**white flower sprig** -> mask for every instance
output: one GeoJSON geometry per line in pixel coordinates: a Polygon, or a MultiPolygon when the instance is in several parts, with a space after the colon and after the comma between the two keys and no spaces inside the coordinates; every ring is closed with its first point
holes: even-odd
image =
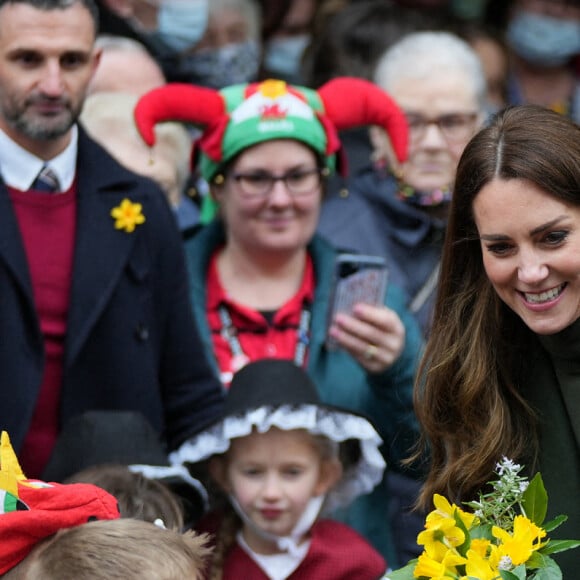
{"type": "Polygon", "coordinates": [[[529,483],[527,478],[519,475],[524,467],[503,456],[501,461],[497,463],[495,472],[498,476],[497,480],[490,482],[493,490],[485,494],[480,494],[479,501],[466,502],[466,504],[473,509],[475,514],[480,520],[482,524],[489,524],[498,526],[512,532],[513,521],[517,514],[526,515],[522,500],[529,483]]]}

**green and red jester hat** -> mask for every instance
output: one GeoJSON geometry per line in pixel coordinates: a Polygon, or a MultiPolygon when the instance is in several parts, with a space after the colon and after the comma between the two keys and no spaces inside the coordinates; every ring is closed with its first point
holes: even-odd
{"type": "Polygon", "coordinates": [[[378,125],[386,131],[398,160],[402,162],[406,159],[408,132],[405,116],[391,97],[373,83],[359,78],[341,77],[329,81],[318,90],[290,85],[283,81],[270,79],[262,82],[227,87],[219,91],[189,84],[171,83],[153,90],[142,96],[135,108],[136,125],[145,142],[152,147],[155,142],[154,125],[166,121],[179,121],[193,124],[203,131],[197,142],[197,164],[203,178],[211,182],[224,165],[246,148],[268,140],[281,139],[293,139],[304,143],[324,158],[328,170],[346,172],[344,164],[337,157],[341,149],[338,131],[359,126],[378,125]]]}
{"type": "Polygon", "coordinates": [[[0,577],[24,559],[40,541],[53,535],[61,529],[73,527],[97,519],[116,519],[120,517],[116,498],[97,486],[89,484],[59,484],[27,479],[21,469],[7,434],[4,430],[0,436],[0,577]]]}

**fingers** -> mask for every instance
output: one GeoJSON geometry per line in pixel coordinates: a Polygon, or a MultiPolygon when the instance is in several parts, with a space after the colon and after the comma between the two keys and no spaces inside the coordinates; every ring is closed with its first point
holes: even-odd
{"type": "Polygon", "coordinates": [[[405,337],[405,331],[404,326],[396,313],[384,306],[378,307],[362,304],[357,304],[352,316],[341,314],[337,315],[329,332],[335,338],[339,345],[352,355],[362,366],[370,372],[381,372],[391,366],[399,357],[404,347],[405,337]]]}

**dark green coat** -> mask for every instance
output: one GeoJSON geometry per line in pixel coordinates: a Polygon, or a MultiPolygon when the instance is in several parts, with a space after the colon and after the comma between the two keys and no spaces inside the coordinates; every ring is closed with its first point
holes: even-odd
{"type": "MultiPolygon", "coordinates": [[[[531,357],[532,363],[527,381],[522,388],[524,395],[537,411],[540,423],[540,449],[538,469],[541,473],[548,493],[548,519],[564,513],[569,519],[549,536],[555,538],[580,540],[580,328],[580,320],[556,335],[538,337],[541,344],[537,348],[537,356],[531,357]]],[[[564,580],[580,577],[580,548],[553,556],[562,568],[564,580]]]]}

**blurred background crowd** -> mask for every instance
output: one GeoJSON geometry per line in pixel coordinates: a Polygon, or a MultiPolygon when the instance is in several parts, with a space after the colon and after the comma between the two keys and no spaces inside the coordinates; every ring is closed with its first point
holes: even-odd
{"type": "MultiPolygon", "coordinates": [[[[373,409],[386,449],[406,448],[392,459],[384,483],[374,493],[385,499],[385,510],[378,510],[379,529],[386,518],[394,533],[384,538],[374,529],[367,537],[394,567],[417,555],[416,535],[423,525],[423,514],[410,512],[425,474],[425,465],[408,463],[400,456],[411,449],[417,429],[411,401],[418,360],[429,337],[448,214],[458,161],[471,138],[498,112],[511,104],[539,104],[580,123],[580,0],[97,0],[100,20],[96,46],[103,51],[78,118],[85,131],[121,165],[158,183],[175,217],[179,235],[161,194],[156,192],[175,237],[173,251],[162,234],[155,243],[180,260],[183,240],[193,300],[200,350],[190,358],[208,358],[215,393],[225,386],[223,360],[235,367],[238,344],[225,343],[229,328],[221,310],[211,313],[210,292],[255,310],[268,330],[275,328],[278,338],[291,327],[292,340],[301,339],[304,308],[292,306],[300,316],[299,325],[277,326],[275,318],[300,288],[317,312],[327,312],[331,269],[318,270],[320,263],[334,265],[335,250],[383,256],[389,270],[389,292],[398,292],[382,309],[365,316],[373,334],[386,340],[365,340],[366,351],[344,344],[343,366],[336,364],[339,355],[327,354],[323,342],[308,344],[311,362],[322,352],[316,380],[325,403],[331,403],[344,382],[344,395],[376,393],[376,382],[389,386],[394,402],[381,392],[373,409]],[[232,172],[244,166],[246,151],[237,151],[224,162],[224,175],[202,175],[195,142],[205,128],[171,119],[155,127],[155,145],[148,147],[135,125],[135,106],[145,94],[173,82],[217,91],[236,84],[276,79],[317,91],[338,77],[356,77],[378,86],[402,109],[409,129],[407,157],[396,156],[386,133],[377,127],[358,126],[340,131],[339,173],[330,175],[325,166],[298,173],[290,163],[293,153],[308,151],[307,167],[330,154],[325,150],[313,152],[296,136],[278,139],[277,145],[250,142],[261,155],[260,164],[278,172],[232,172]],[[314,192],[316,196],[302,212],[309,220],[294,249],[316,274],[305,291],[302,275],[290,284],[264,285],[257,275],[260,258],[275,256],[268,264],[280,265],[285,254],[264,242],[246,226],[258,212],[252,203],[271,198],[281,207],[314,192]],[[240,283],[240,256],[245,256],[251,277],[240,283]],[[268,289],[277,300],[258,303],[268,289]],[[376,353],[382,346],[389,356],[382,361],[376,353]],[[278,192],[284,181],[282,202],[272,192],[278,192]],[[246,188],[238,205],[234,194],[246,188]]],[[[168,466],[164,448],[157,457],[105,457],[120,462],[168,466]]],[[[104,476],[123,489],[143,483],[126,470],[104,476]]],[[[163,470],[151,479],[174,479],[189,492],[193,474],[163,470]]],[[[186,506],[192,514],[178,514],[176,528],[197,517],[205,507],[203,492],[198,504],[186,506]]],[[[70,468],[44,477],[57,481],[73,477],[71,449],[60,450],[70,468]]],[[[136,338],[145,344],[150,338],[146,326],[137,326],[136,338]]],[[[115,433],[103,449],[111,452],[124,437],[115,433]]],[[[254,347],[264,348],[266,332],[255,332],[254,347]]],[[[136,286],[150,279],[135,266],[136,286]]],[[[100,462],[95,459],[76,466],[78,473],[100,462]]],[[[143,230],[156,222],[153,209],[143,230]]],[[[70,439],[81,449],[78,431],[70,439]]],[[[334,97],[348,102],[348,91],[334,97]]],[[[355,395],[350,410],[359,411],[355,395]]],[[[175,346],[180,356],[187,347],[175,346]]],[[[89,471],[86,482],[96,476],[89,471]]]]}
{"type": "MultiPolygon", "coordinates": [[[[140,95],[167,82],[189,83],[219,90],[230,85],[275,78],[316,90],[335,77],[359,77],[375,83],[390,94],[406,113],[410,129],[409,154],[405,164],[397,165],[383,134],[363,127],[340,132],[349,172],[328,178],[317,231],[338,248],[385,257],[389,267],[389,282],[404,289],[407,310],[415,317],[424,339],[428,339],[439,272],[439,266],[456,166],[466,144],[494,113],[511,104],[540,104],[580,122],[580,3],[576,0],[277,0],[99,0],[101,15],[99,44],[104,51],[81,118],[89,133],[121,163],[158,181],[169,198],[185,241],[195,237],[201,226],[211,221],[218,210],[212,200],[211,187],[196,171],[189,146],[201,132],[198,127],[169,123],[160,124],[154,149],[146,147],[134,127],[132,110],[140,95]]],[[[397,555],[401,563],[415,554],[415,532],[422,527],[421,517],[408,512],[418,490],[420,476],[405,477],[394,471],[388,479],[397,555]]]]}
{"type": "MultiPolygon", "coordinates": [[[[315,88],[336,76],[354,76],[374,80],[376,64],[388,48],[408,33],[423,30],[442,30],[450,32],[465,40],[480,57],[487,86],[484,108],[487,115],[509,104],[533,103],[544,105],[580,121],[580,5],[574,0],[283,0],[275,2],[262,0],[99,0],[101,15],[99,44],[105,51],[90,92],[127,92],[138,95],[167,81],[192,83],[218,89],[232,84],[275,78],[315,88]]],[[[198,222],[201,198],[206,192],[204,184],[192,179],[183,179],[183,160],[178,159],[176,168],[162,168],[163,160],[154,169],[175,175],[171,178],[164,177],[163,184],[178,212],[180,225],[184,230],[198,222]]],[[[355,135],[348,140],[351,171],[368,161],[368,146],[355,135]]],[[[124,158],[113,140],[106,145],[117,156],[124,158]]],[[[96,116],[100,108],[112,109],[109,103],[105,106],[95,105],[96,116]]]]}

